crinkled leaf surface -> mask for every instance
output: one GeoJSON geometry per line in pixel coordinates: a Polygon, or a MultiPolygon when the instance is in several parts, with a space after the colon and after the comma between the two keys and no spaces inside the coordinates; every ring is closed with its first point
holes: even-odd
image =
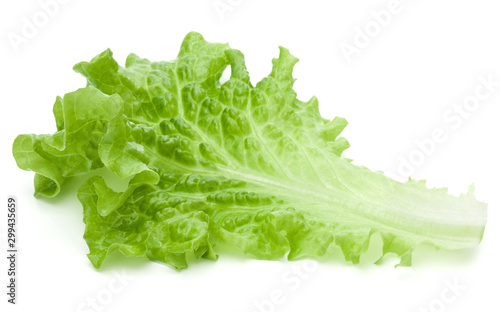
{"type": "Polygon", "coordinates": [[[74,69],[87,78],[88,86],[57,99],[53,108],[58,132],[52,135],[20,135],[14,142],[13,153],[20,168],[35,171],[35,195],[55,196],[67,178],[87,173],[96,168],[105,167],[124,179],[130,179],[127,190],[119,193],[108,187],[102,177],[93,176],[77,192],[84,209],[85,237],[90,250],[89,259],[97,269],[109,253],[116,249],[129,256],[141,256],[179,268],[187,267],[187,254],[215,259],[214,245],[219,242],[235,245],[245,253],[259,259],[277,259],[287,255],[289,259],[322,256],[331,244],[339,245],[348,261],[356,263],[367,249],[371,235],[379,231],[383,240],[383,253],[397,253],[401,258],[401,265],[411,265],[411,254],[416,245],[426,243],[445,249],[456,249],[474,246],[481,241],[486,221],[486,205],[477,201],[472,191],[459,197],[448,195],[446,189],[427,189],[422,181],[395,182],[384,175],[350,163],[340,155],[350,145],[339,135],[347,123],[343,118],[327,120],[320,116],[316,97],[306,102],[298,100],[293,88],[292,70],[298,59],[281,47],[279,57],[273,60],[271,73],[255,85],[251,84],[242,53],[224,44],[207,43],[198,32],[186,35],[177,59],[169,62],[150,62],[131,53],[124,67],[119,66],[108,49],[90,61],[77,64],[74,69]],[[229,65],[231,70],[231,78],[221,85],[220,76],[229,65]]]}

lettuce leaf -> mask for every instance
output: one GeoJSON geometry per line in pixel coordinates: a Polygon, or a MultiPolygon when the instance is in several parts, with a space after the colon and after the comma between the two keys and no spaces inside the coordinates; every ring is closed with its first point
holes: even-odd
{"type": "Polygon", "coordinates": [[[305,103],[297,99],[292,72],[298,59],[281,46],[279,57],[273,60],[271,73],[255,85],[251,84],[242,53],[224,44],[206,42],[200,34],[192,32],[184,39],[177,59],[169,62],[152,62],[131,54],[122,68],[114,59],[109,49],[89,61],[77,64],[73,69],[87,78],[88,86],[57,99],[53,108],[58,132],[51,135],[19,135],[13,144],[13,153],[19,168],[35,171],[35,196],[56,196],[68,178],[84,174],[102,167],[129,181],[125,192],[114,191],[99,175],[88,179],[77,192],[84,209],[85,238],[90,250],[88,257],[97,269],[109,254],[117,249],[125,255],[143,257],[184,269],[190,256],[217,259],[214,247],[217,243],[232,244],[256,259],[293,259],[322,257],[332,243],[341,247],[347,261],[358,263],[360,256],[367,251],[371,235],[379,232],[383,241],[383,254],[394,253],[401,257],[401,265],[410,266],[413,248],[424,243],[450,250],[475,246],[481,241],[486,221],[486,204],[476,201],[472,187],[467,194],[456,197],[447,194],[447,189],[427,189],[424,181],[397,182],[380,173],[353,164],[340,154],[350,145],[340,134],[347,124],[346,120],[338,117],[328,120],[321,117],[315,96],[305,103]],[[230,65],[231,79],[221,84],[222,73],[230,65]]]}

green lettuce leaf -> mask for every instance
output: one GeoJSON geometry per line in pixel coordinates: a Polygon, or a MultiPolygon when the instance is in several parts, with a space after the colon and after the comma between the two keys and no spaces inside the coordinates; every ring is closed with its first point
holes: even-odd
{"type": "Polygon", "coordinates": [[[85,238],[90,250],[88,258],[98,269],[109,253],[117,249],[125,255],[143,257],[184,269],[191,255],[213,259],[218,258],[213,248],[217,243],[232,244],[256,259],[293,259],[322,257],[332,243],[341,247],[346,260],[357,264],[361,255],[367,251],[371,235],[379,232],[383,241],[383,254],[394,253],[401,257],[401,265],[410,266],[413,248],[423,243],[450,250],[475,246],[481,241],[486,221],[486,204],[476,201],[472,190],[457,198],[448,194],[446,189],[427,189],[423,181],[396,182],[384,175],[353,164],[340,154],[350,145],[340,134],[347,124],[344,118],[325,119],[321,117],[315,96],[305,103],[297,99],[292,72],[298,59],[281,46],[279,57],[273,60],[271,73],[255,85],[251,84],[242,53],[224,44],[206,42],[200,34],[191,32],[184,40],[177,58],[169,62],[152,62],[131,54],[122,68],[108,49],[90,61],[77,64],[73,69],[87,78],[88,86],[57,99],[53,108],[58,132],[52,135],[21,135],[14,141],[13,154],[20,168],[35,171],[35,196],[55,196],[68,178],[84,174],[103,166],[129,182],[124,192],[113,190],[100,175],[88,179],[77,192],[84,209],[85,238]],[[222,72],[229,66],[231,70],[230,80],[220,83],[222,72]]]}

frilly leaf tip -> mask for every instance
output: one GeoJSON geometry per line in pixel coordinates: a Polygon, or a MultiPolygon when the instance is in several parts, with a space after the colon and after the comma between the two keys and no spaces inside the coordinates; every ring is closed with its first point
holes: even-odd
{"type": "Polygon", "coordinates": [[[474,197],[475,195],[476,188],[474,183],[472,183],[469,187],[467,192],[466,195],[474,197]]]}

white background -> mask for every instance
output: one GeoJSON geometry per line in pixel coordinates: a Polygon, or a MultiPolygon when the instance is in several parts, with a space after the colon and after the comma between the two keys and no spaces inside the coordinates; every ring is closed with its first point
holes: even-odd
{"type": "Polygon", "coordinates": [[[386,9],[390,0],[324,1],[204,0],[196,1],[66,1],[34,35],[16,48],[8,38],[14,34],[21,36],[23,26],[43,11],[37,0],[3,1],[0,5],[0,95],[2,111],[1,134],[1,206],[10,194],[19,199],[19,273],[18,306],[6,305],[5,208],[1,209],[2,255],[0,266],[2,311],[62,311],[259,311],[257,305],[264,305],[261,311],[424,311],[431,306],[436,311],[499,311],[499,240],[500,228],[499,195],[499,87],[457,126],[442,116],[473,94],[481,76],[500,80],[500,2],[492,0],[456,1],[401,0],[399,12],[348,61],[340,48],[342,42],[353,45],[357,27],[364,29],[375,20],[371,12],[386,9]],[[330,256],[320,262],[259,261],[250,259],[235,251],[225,251],[217,262],[205,260],[194,263],[186,270],[178,272],[160,264],[114,255],[97,272],[86,258],[87,247],[83,239],[82,209],[76,198],[77,182],[71,184],[55,199],[37,199],[33,198],[33,173],[19,170],[11,154],[12,141],[19,133],[51,133],[56,130],[51,110],[55,97],[85,85],[85,80],[71,69],[78,61],[87,60],[109,47],[121,65],[130,51],[151,60],[170,60],[176,57],[182,39],[191,29],[200,32],[210,42],[227,42],[244,53],[253,84],[269,73],[272,57],[278,56],[278,45],[286,46],[300,60],[294,72],[299,99],[306,100],[315,95],[319,98],[321,112],[326,117],[343,116],[351,123],[344,132],[352,147],[344,155],[374,170],[382,170],[398,177],[400,161],[418,150],[415,140],[428,140],[435,129],[441,128],[447,136],[415,169],[411,177],[428,180],[429,186],[448,186],[453,194],[464,192],[475,182],[477,199],[489,203],[488,225],[481,245],[474,249],[457,251],[436,251],[424,246],[415,250],[413,267],[393,269],[398,259],[389,255],[381,265],[371,264],[382,254],[379,236],[373,237],[369,252],[357,267],[345,262],[339,250],[333,247],[330,256]],[[462,288],[445,304],[441,298],[443,291],[449,296],[447,282],[458,282],[462,288]],[[273,292],[282,292],[280,303],[269,305],[273,292]],[[219,13],[213,4],[231,5],[231,10],[219,13]],[[97,297],[98,309],[91,309],[86,302],[97,297]],[[125,283],[116,278],[116,274],[126,274],[125,283]],[[116,291],[109,299],[110,287],[116,291]]]}

